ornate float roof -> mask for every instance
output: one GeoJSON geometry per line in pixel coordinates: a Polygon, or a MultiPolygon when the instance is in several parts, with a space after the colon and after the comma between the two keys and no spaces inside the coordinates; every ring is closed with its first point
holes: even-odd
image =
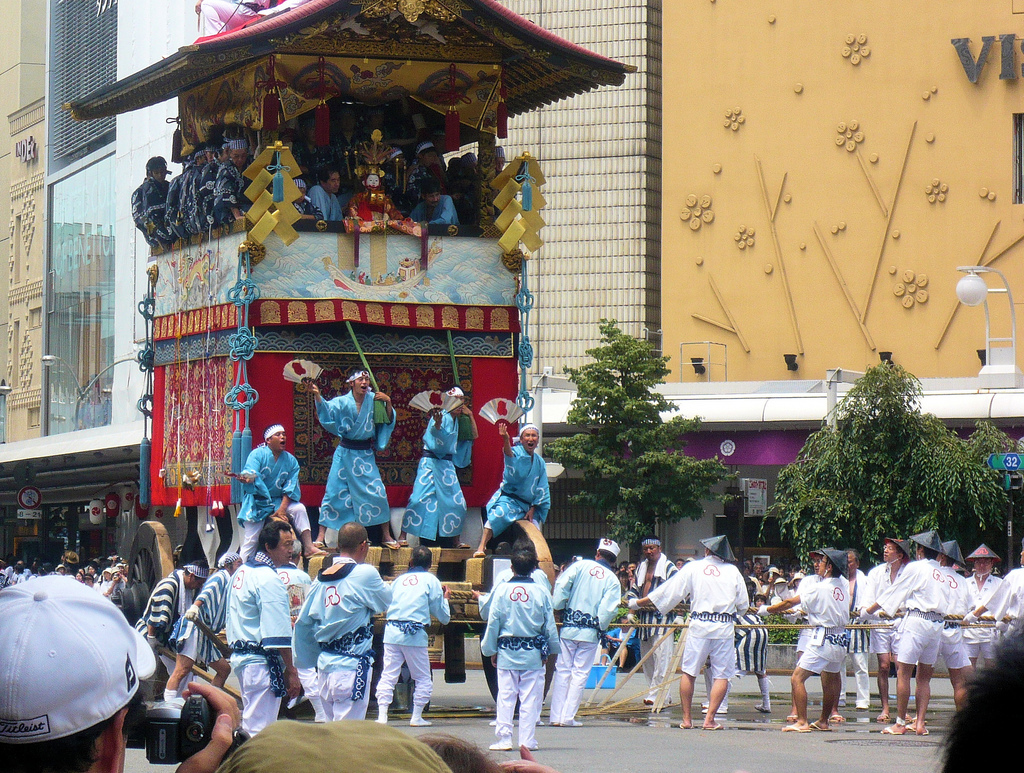
{"type": "Polygon", "coordinates": [[[496,0],[311,0],[297,7],[255,20],[238,30],[201,39],[141,71],[65,105],[77,119],[88,120],[135,110],[190,93],[273,56],[341,58],[346,61],[432,62],[447,67],[449,62],[501,71],[506,89],[508,114],[515,115],[603,85],[620,85],[632,67],[596,54],[555,35],[507,9],[496,0]]]}

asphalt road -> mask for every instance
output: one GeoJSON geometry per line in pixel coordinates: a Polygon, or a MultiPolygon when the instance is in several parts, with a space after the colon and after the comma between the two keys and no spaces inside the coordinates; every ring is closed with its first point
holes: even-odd
{"type": "MultiPolygon", "coordinates": [[[[773,676],[772,681],[773,714],[766,715],[753,711],[758,698],[756,681],[748,676],[737,682],[731,695],[728,715],[719,718],[726,729],[716,732],[677,729],[681,716],[678,704],[653,717],[640,708],[620,714],[582,717],[584,728],[537,728],[538,760],[564,773],[606,772],[611,773],[734,773],[802,773],[827,769],[831,773],[877,773],[881,770],[918,773],[938,771],[941,759],[941,744],[954,709],[948,681],[935,679],[928,718],[929,736],[881,736],[882,725],[873,722],[879,707],[865,713],[848,708],[841,711],[848,721],[832,733],[782,734],[789,707],[789,685],[786,676],[773,676]]],[[[435,673],[435,690],[431,707],[435,726],[424,729],[409,728],[406,721],[393,714],[391,725],[414,735],[436,732],[451,733],[485,746],[493,742],[493,707],[481,673],[470,671],[465,685],[445,685],[441,673],[435,673]]],[[[149,766],[142,751],[129,750],[125,770],[129,773],[150,773],[174,770],[165,766],[149,766]]],[[[811,702],[821,700],[818,687],[811,686],[811,702]]],[[[511,753],[494,753],[497,759],[511,759],[511,753]]],[[[703,695],[703,681],[698,679],[698,697],[703,695]]],[[[293,773],[303,771],[299,763],[293,773]]]]}

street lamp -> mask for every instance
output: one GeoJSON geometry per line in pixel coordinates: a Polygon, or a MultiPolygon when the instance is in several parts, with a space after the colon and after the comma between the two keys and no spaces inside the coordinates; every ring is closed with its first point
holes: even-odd
{"type": "Polygon", "coordinates": [[[64,366],[74,380],[76,389],[76,402],[74,418],[76,425],[82,401],[86,398],[93,387],[103,375],[117,365],[122,363],[136,360],[135,355],[126,355],[116,359],[98,372],[83,386],[80,382],[76,372],[68,362],[58,355],[46,354],[41,357],[41,361],[44,367],[49,368],[58,363],[64,366]]]}
{"type": "Polygon", "coordinates": [[[1022,374],[1016,363],[1016,317],[1012,293],[1005,275],[997,269],[984,266],[961,266],[956,269],[967,274],[959,280],[956,289],[956,294],[961,303],[968,306],[984,305],[986,337],[985,362],[979,373],[979,382],[983,388],[1017,388],[1021,386],[1022,374]],[[1006,337],[992,337],[990,314],[987,299],[989,293],[1001,293],[1007,296],[1010,314],[1010,335],[1006,337]],[[984,273],[996,274],[1001,280],[1004,287],[990,287],[980,274],[984,273]],[[1010,344],[993,348],[992,343],[1010,344]]]}

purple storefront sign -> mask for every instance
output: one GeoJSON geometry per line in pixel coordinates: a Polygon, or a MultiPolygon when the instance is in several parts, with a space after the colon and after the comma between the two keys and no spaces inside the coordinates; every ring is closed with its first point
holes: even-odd
{"type": "Polygon", "coordinates": [[[724,465],[749,465],[778,466],[785,465],[795,460],[810,433],[808,429],[794,430],[746,431],[724,432],[701,432],[685,435],[687,455],[700,459],[709,459],[717,456],[724,465]]]}

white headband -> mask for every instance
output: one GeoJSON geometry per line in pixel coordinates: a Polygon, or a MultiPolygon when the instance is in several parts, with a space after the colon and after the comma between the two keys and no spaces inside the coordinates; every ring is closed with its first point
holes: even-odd
{"type": "Polygon", "coordinates": [[[369,372],[364,369],[360,369],[355,371],[347,378],[346,383],[352,383],[358,379],[362,377],[370,378],[369,372]]]}
{"type": "Polygon", "coordinates": [[[285,430],[283,426],[279,424],[275,424],[267,428],[264,433],[264,441],[268,441],[270,437],[279,432],[284,432],[285,430]]]}

